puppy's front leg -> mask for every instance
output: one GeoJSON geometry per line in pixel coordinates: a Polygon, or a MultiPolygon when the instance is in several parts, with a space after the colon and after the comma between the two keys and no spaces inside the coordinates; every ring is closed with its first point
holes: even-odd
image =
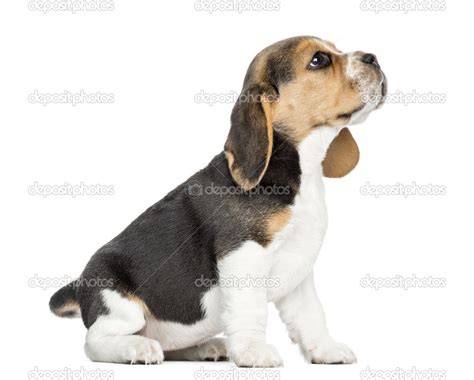
{"type": "Polygon", "coordinates": [[[277,367],[282,365],[282,360],[274,347],[266,343],[267,307],[266,289],[259,280],[268,275],[270,267],[270,261],[269,253],[265,251],[263,247],[252,241],[248,241],[235,251],[229,254],[218,262],[219,280],[219,285],[221,289],[223,313],[222,318],[225,333],[228,337],[227,342],[227,347],[230,359],[234,361],[239,367],[277,367]]]}
{"type": "Polygon", "coordinates": [[[309,361],[315,364],[348,364],[356,362],[356,358],[352,350],[345,345],[334,341],[328,331],[324,311],[315,291],[313,276],[313,272],[311,272],[296,289],[275,302],[277,308],[289,331],[290,338],[299,345],[305,356],[309,361]]]}

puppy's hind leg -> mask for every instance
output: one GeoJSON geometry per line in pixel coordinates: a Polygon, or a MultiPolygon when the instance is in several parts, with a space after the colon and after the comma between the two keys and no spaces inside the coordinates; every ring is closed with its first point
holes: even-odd
{"type": "Polygon", "coordinates": [[[86,354],[92,361],[120,363],[129,363],[160,364],[163,360],[164,354],[158,341],[138,335],[133,335],[140,331],[145,325],[145,318],[142,306],[138,303],[131,300],[112,290],[104,289],[100,294],[105,307],[109,313],[99,316],[89,329],[86,338],[85,350],[86,354]]]}
{"type": "Polygon", "coordinates": [[[225,340],[224,338],[212,338],[201,344],[184,349],[173,351],[165,351],[165,360],[176,361],[215,361],[228,360],[228,357],[225,340]]]}

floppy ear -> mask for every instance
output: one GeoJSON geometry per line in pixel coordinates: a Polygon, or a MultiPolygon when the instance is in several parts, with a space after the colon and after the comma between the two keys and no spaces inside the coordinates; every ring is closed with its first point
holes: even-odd
{"type": "Polygon", "coordinates": [[[352,171],[359,161],[359,149],[348,128],[343,128],[335,139],[331,143],[327,151],[326,156],[322,164],[323,166],[323,173],[325,177],[334,178],[342,177],[352,171]]]}
{"type": "Polygon", "coordinates": [[[278,93],[273,86],[265,84],[257,84],[243,89],[234,107],[231,116],[231,128],[225,146],[225,154],[230,172],[234,181],[246,191],[256,187],[264,175],[269,163],[272,152],[273,138],[272,116],[273,104],[278,98],[278,93]]]}

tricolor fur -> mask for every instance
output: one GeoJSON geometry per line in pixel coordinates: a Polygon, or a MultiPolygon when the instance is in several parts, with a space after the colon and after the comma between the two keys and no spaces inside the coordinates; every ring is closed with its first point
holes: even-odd
{"type": "Polygon", "coordinates": [[[350,349],[332,339],[326,327],[324,312],[314,289],[313,265],[319,253],[327,226],[323,177],[343,177],[356,166],[360,155],[357,145],[346,126],[363,120],[369,112],[381,105],[386,91],[386,80],[374,56],[360,52],[344,54],[332,44],[314,37],[296,37],[273,44],[258,54],[251,63],[244,81],[242,93],[232,112],[230,132],[223,151],[213,158],[209,165],[194,175],[144,212],[121,233],[94,254],[78,280],[57,292],[50,301],[51,311],[60,316],[81,316],[88,331],[85,349],[90,360],[125,363],[159,363],[165,360],[197,360],[230,358],[239,366],[264,367],[280,366],[282,361],[276,349],[266,343],[267,302],[274,302],[294,342],[298,343],[305,357],[312,363],[352,363],[356,358],[350,349]],[[225,333],[227,340],[213,338],[219,333],[225,333]],[[225,195],[215,189],[227,190],[225,195]],[[274,281],[272,287],[264,281],[274,281]]]}

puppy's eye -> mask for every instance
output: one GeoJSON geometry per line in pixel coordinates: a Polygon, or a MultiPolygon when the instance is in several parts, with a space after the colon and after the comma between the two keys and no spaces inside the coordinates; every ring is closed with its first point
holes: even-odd
{"type": "Polygon", "coordinates": [[[331,59],[327,53],[321,52],[316,52],[312,58],[312,59],[308,66],[308,69],[314,70],[328,67],[331,63],[331,59]]]}

